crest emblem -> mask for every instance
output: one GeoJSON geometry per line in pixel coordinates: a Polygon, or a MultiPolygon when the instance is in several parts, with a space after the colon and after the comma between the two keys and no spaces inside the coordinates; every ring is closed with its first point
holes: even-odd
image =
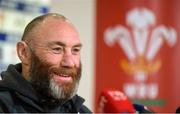
{"type": "Polygon", "coordinates": [[[120,65],[121,67],[127,74],[135,76],[135,78],[142,81],[146,80],[148,74],[151,74],[156,72],[160,69],[162,62],[160,58],[155,58],[155,57],[160,49],[164,43],[166,43],[171,47],[175,45],[177,38],[177,34],[174,28],[165,26],[166,25],[160,25],[156,26],[156,18],[154,14],[151,10],[144,8],[136,8],[126,14],[126,21],[127,27],[126,27],[122,25],[118,25],[114,27],[110,27],[105,30],[104,35],[104,40],[107,45],[107,46],[112,47],[117,42],[124,52],[127,58],[128,59],[124,59],[120,60],[120,65]]]}
{"type": "Polygon", "coordinates": [[[157,82],[151,82],[145,83],[148,79],[148,75],[158,72],[162,65],[162,61],[161,58],[156,57],[159,51],[162,47],[164,43],[167,43],[169,47],[173,47],[177,41],[177,34],[176,30],[172,27],[163,25],[157,25],[156,22],[156,18],[153,12],[150,10],[146,8],[135,8],[127,13],[126,18],[126,26],[121,25],[117,25],[113,27],[108,27],[104,32],[104,42],[105,42],[107,46],[112,47],[116,42],[123,51],[127,58],[124,58],[120,60],[119,65],[123,70],[125,72],[129,75],[132,76],[135,81],[136,82],[128,82],[123,84],[123,87],[125,94],[132,98],[145,99],[143,98],[155,99],[158,95],[158,91],[159,91],[157,82]]]}

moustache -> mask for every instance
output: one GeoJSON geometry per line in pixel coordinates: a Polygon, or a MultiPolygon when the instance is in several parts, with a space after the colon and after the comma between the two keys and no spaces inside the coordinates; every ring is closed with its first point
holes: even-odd
{"type": "Polygon", "coordinates": [[[67,68],[62,67],[58,68],[52,68],[51,67],[50,72],[55,74],[58,75],[66,75],[70,76],[74,78],[78,73],[77,68],[67,68]]]}

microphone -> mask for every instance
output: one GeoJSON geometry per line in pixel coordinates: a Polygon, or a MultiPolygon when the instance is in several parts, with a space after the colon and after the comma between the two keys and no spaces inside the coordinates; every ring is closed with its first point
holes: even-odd
{"type": "Polygon", "coordinates": [[[176,113],[180,113],[180,108],[179,106],[176,110],[176,113]]]}
{"type": "Polygon", "coordinates": [[[126,95],[125,95],[121,92],[117,90],[110,89],[106,89],[104,90],[103,90],[100,96],[98,110],[101,113],[134,113],[137,111],[134,108],[133,104],[130,101],[126,95]]]}
{"type": "Polygon", "coordinates": [[[145,106],[138,104],[133,104],[134,107],[137,113],[154,113],[152,111],[145,106]]]}

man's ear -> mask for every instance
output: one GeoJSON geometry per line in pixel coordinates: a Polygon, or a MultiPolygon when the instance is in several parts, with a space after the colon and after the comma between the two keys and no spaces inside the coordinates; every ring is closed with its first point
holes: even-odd
{"type": "Polygon", "coordinates": [[[23,64],[28,65],[29,63],[30,55],[30,51],[28,45],[23,41],[19,42],[18,42],[16,46],[17,50],[17,53],[19,58],[23,64]]]}

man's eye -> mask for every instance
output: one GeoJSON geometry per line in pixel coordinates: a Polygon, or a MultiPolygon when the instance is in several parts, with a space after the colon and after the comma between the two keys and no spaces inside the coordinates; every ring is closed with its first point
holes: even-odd
{"type": "Polygon", "coordinates": [[[59,47],[55,48],[52,49],[53,53],[58,54],[59,54],[63,52],[63,48],[59,47]]]}
{"type": "Polygon", "coordinates": [[[79,54],[80,52],[80,48],[74,48],[73,50],[72,48],[72,53],[75,54],[79,54]]]}

